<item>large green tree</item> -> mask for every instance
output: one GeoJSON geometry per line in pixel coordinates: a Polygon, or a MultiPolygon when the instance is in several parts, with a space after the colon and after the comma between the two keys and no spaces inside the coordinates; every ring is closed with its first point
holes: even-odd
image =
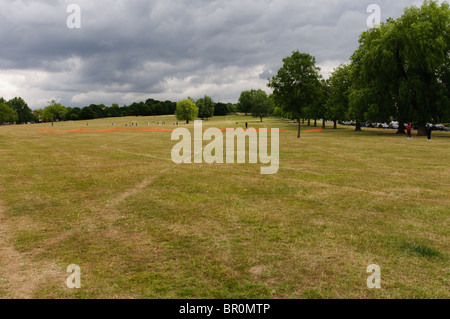
{"type": "Polygon", "coordinates": [[[319,72],[320,69],[316,66],[315,58],[309,54],[303,53],[296,51],[291,56],[283,59],[283,67],[278,71],[277,75],[269,79],[268,86],[274,90],[274,96],[277,101],[277,104],[281,105],[284,111],[293,115],[298,121],[298,139],[301,135],[301,121],[303,109],[314,103],[314,102],[320,95],[321,86],[319,72]]]}
{"type": "Polygon", "coordinates": [[[273,109],[273,105],[271,100],[268,97],[266,92],[260,89],[258,90],[252,90],[251,93],[251,110],[252,116],[256,118],[260,118],[261,122],[263,122],[263,118],[268,116],[272,109],[273,109]]]}
{"type": "Polygon", "coordinates": [[[214,102],[211,97],[210,97],[206,95],[204,97],[196,101],[196,103],[195,103],[199,110],[198,113],[198,117],[202,119],[208,119],[214,116],[215,103],[214,102]]]}
{"type": "Polygon", "coordinates": [[[304,109],[304,115],[308,120],[308,127],[310,124],[312,118],[314,121],[314,127],[316,127],[318,119],[323,119],[322,127],[325,128],[327,116],[328,116],[328,111],[326,105],[327,100],[329,95],[330,88],[329,81],[321,78],[321,85],[317,95],[313,102],[304,109]]]}
{"type": "Polygon", "coordinates": [[[67,112],[67,109],[59,103],[55,102],[57,101],[52,100],[49,106],[48,106],[44,109],[43,116],[45,120],[51,122],[56,121],[60,121],[64,119],[67,112]]]}
{"type": "Polygon", "coordinates": [[[322,123],[322,128],[326,128],[326,122],[329,118],[329,114],[327,106],[327,102],[330,95],[331,88],[330,81],[327,79],[323,79],[321,80],[322,88],[322,92],[321,96],[320,103],[316,111],[317,118],[321,118],[323,122],[322,123]]]}
{"type": "Polygon", "coordinates": [[[426,122],[437,121],[450,118],[449,98],[450,34],[450,6],[446,1],[440,5],[435,1],[426,0],[420,8],[414,6],[406,9],[403,15],[398,22],[400,35],[403,39],[404,47],[399,49],[399,68],[408,84],[411,93],[412,119],[417,122],[419,129],[419,135],[426,135],[426,122]]]}
{"type": "Polygon", "coordinates": [[[351,82],[350,79],[350,65],[342,64],[334,70],[332,74],[329,79],[329,85],[330,85],[328,98],[326,102],[326,106],[328,114],[329,119],[334,122],[334,129],[336,129],[338,120],[344,120],[346,115],[349,108],[349,98],[351,82]]]}
{"type": "Polygon", "coordinates": [[[0,125],[6,123],[13,123],[17,121],[18,119],[18,115],[16,111],[12,108],[6,104],[4,102],[4,99],[3,102],[1,100],[0,103],[0,125]]]}
{"type": "Polygon", "coordinates": [[[14,109],[17,113],[18,114],[18,118],[17,122],[22,123],[34,122],[35,118],[32,112],[32,111],[24,100],[20,97],[16,97],[7,102],[7,105],[14,109]]]}
{"type": "Polygon", "coordinates": [[[199,110],[198,108],[193,101],[190,98],[179,101],[177,104],[177,107],[175,113],[176,116],[178,120],[186,121],[188,125],[190,123],[189,122],[194,120],[197,119],[199,110]]]}
{"type": "MultiPolygon", "coordinates": [[[[351,105],[360,109],[357,113],[364,113],[366,118],[373,120],[382,119],[391,116],[403,123],[408,121],[417,123],[420,135],[426,134],[425,127],[426,122],[447,121],[450,117],[449,98],[450,40],[450,8],[448,3],[444,2],[440,5],[437,1],[425,0],[421,7],[414,6],[407,8],[402,16],[396,20],[390,19],[376,28],[369,29],[361,35],[359,48],[352,57],[353,75],[354,85],[351,91],[360,91],[349,95],[356,100],[351,105]],[[357,106],[357,100],[365,102],[364,106],[357,106]],[[363,99],[362,94],[367,94],[363,99]]],[[[404,127],[400,125],[400,132],[404,127]]]]}
{"type": "Polygon", "coordinates": [[[245,114],[246,115],[249,113],[251,113],[252,103],[252,92],[250,91],[243,91],[240,96],[238,106],[238,111],[245,114]]]}

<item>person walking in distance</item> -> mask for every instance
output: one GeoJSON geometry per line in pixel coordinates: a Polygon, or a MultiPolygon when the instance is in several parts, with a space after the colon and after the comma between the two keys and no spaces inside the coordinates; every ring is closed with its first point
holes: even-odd
{"type": "Polygon", "coordinates": [[[432,127],[432,125],[428,124],[426,129],[427,133],[427,137],[428,141],[431,141],[432,127]]]}
{"type": "Polygon", "coordinates": [[[412,128],[411,123],[408,123],[407,128],[406,126],[407,134],[407,138],[408,140],[412,140],[412,128]]]}

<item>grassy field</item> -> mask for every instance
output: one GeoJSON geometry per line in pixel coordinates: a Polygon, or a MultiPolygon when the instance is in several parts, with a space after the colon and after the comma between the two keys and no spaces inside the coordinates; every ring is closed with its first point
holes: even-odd
{"type": "MultiPolygon", "coordinates": [[[[52,124],[0,127],[0,298],[324,298],[449,298],[450,133],[435,133],[431,142],[417,136],[410,141],[390,130],[368,129],[356,134],[350,127],[328,128],[320,133],[304,133],[299,141],[294,133],[280,133],[280,169],[277,175],[264,176],[259,173],[261,165],[241,164],[208,165],[198,164],[175,165],[169,158],[173,145],[170,132],[89,133],[39,132],[52,124]],[[81,266],[82,289],[69,290],[66,285],[67,268],[71,263],[81,266]],[[382,288],[372,290],[367,287],[367,267],[372,264],[381,266],[382,288]]],[[[158,121],[167,121],[166,129],[173,129],[173,117],[156,118],[129,118],[55,124],[53,128],[62,131],[80,128],[107,129],[137,120],[141,128],[158,121]]],[[[297,127],[268,118],[262,124],[249,117],[232,117],[233,125],[242,127],[247,120],[252,127],[274,127],[295,131],[297,127]]],[[[228,127],[227,118],[214,118],[206,126],[228,127]]]]}

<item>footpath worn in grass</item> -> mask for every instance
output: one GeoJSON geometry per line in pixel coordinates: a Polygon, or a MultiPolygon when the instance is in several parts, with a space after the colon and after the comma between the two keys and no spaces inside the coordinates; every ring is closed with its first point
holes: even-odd
{"type": "MultiPolygon", "coordinates": [[[[137,120],[140,127],[154,127],[153,122],[166,121],[165,129],[174,129],[172,117],[154,117],[101,120],[82,122],[0,127],[0,297],[5,298],[449,298],[450,133],[436,133],[431,142],[417,136],[410,141],[392,131],[368,129],[356,134],[351,128],[327,129],[320,133],[305,133],[299,141],[294,133],[280,133],[280,169],[277,175],[265,176],[260,174],[260,164],[174,165],[170,157],[173,145],[170,132],[66,133],[50,131],[46,128],[64,131],[81,129],[106,130],[137,120]],[[81,266],[82,289],[69,290],[66,285],[67,268],[71,263],[81,266]],[[381,266],[382,290],[367,289],[367,267],[372,264],[381,266]]],[[[253,127],[273,127],[295,131],[296,127],[268,118],[262,123],[249,117],[214,118],[203,127],[243,127],[246,121],[253,127]]]]}

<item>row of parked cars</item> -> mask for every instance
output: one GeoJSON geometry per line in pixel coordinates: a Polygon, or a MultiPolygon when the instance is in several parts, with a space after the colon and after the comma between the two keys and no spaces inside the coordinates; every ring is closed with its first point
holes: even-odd
{"type": "MultiPolygon", "coordinates": [[[[385,129],[392,128],[394,128],[385,123],[375,123],[368,122],[364,123],[361,123],[361,127],[377,128],[381,128],[385,129]]],[[[340,121],[339,124],[343,125],[352,126],[356,126],[357,123],[353,121],[340,121]]],[[[398,129],[398,125],[396,128],[398,129]]]]}
{"type": "MultiPolygon", "coordinates": [[[[450,125],[446,126],[445,126],[442,124],[434,124],[428,123],[427,125],[431,126],[433,131],[450,131],[450,125]]],[[[392,122],[389,124],[389,128],[394,129],[398,129],[399,127],[399,123],[397,122],[392,122]]],[[[417,129],[417,125],[415,124],[413,124],[413,129],[417,129]]],[[[409,124],[405,123],[404,125],[406,129],[406,126],[409,124]]]]}
{"type": "MultiPolygon", "coordinates": [[[[398,129],[400,124],[394,121],[389,123],[373,123],[371,122],[361,123],[362,128],[363,127],[373,128],[388,129],[398,129]]],[[[427,124],[432,126],[432,130],[437,131],[450,131],[450,125],[446,126],[442,124],[427,124]]],[[[343,125],[356,126],[356,122],[352,121],[345,121],[343,122],[339,122],[339,124],[343,125]]],[[[417,129],[417,125],[413,124],[413,129],[417,129]]],[[[404,127],[406,128],[408,124],[404,122],[404,127]]]]}
{"type": "Polygon", "coordinates": [[[441,124],[436,124],[434,125],[433,126],[433,130],[438,131],[450,131],[450,125],[446,126],[445,126],[441,124]]]}

